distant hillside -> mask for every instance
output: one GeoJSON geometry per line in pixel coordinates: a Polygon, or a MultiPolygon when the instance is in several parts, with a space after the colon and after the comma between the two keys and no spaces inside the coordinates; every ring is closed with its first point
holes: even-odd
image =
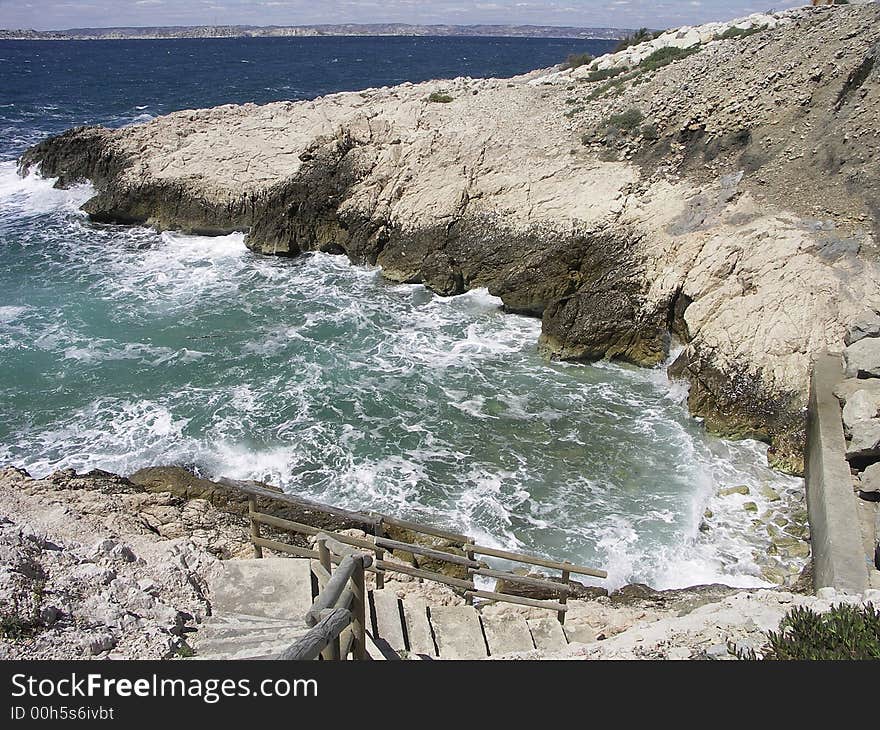
{"type": "Polygon", "coordinates": [[[53,31],[17,30],[0,30],[0,40],[96,40],[119,39],[212,38],[328,36],[446,36],[509,37],[593,39],[619,39],[630,33],[628,29],[541,26],[493,25],[418,25],[396,24],[344,24],[338,25],[270,26],[262,27],[235,25],[215,26],[198,26],[83,28],[53,31]]]}

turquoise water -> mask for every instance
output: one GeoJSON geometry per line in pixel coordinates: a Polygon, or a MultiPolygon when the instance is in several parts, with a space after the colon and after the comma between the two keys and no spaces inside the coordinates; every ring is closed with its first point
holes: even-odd
{"type": "Polygon", "coordinates": [[[611,584],[639,580],[666,587],[713,580],[759,585],[750,517],[737,503],[728,505],[728,524],[701,534],[699,523],[719,486],[771,484],[794,494],[801,485],[764,467],[764,447],[753,442],[727,443],[708,437],[680,403],[684,391],[668,383],[663,370],[548,363],[537,354],[538,320],[502,313],[499,302],[482,290],[446,300],[419,286],[388,284],[377,270],[354,267],[341,257],[315,255],[293,260],[255,256],[246,249],[241,235],[206,238],[89,223],[76,209],[91,194],[87,187],[62,193],[40,179],[18,180],[10,163],[0,165],[2,259],[0,313],[0,462],[15,463],[40,476],[62,467],[99,468],[124,473],[155,464],[186,464],[206,475],[260,479],[326,502],[460,527],[488,542],[609,567],[611,584]]]}
{"type": "Polygon", "coordinates": [[[60,468],[99,468],[122,473],[157,464],[185,464],[205,475],[265,480],[314,499],[453,526],[489,543],[608,568],[610,587],[637,580],[665,588],[714,581],[759,586],[769,544],[765,524],[774,513],[790,512],[802,499],[802,482],[769,471],[762,444],[729,443],[707,437],[681,404],[685,388],[669,383],[663,369],[555,364],[542,361],[536,350],[539,321],[502,313],[498,301],[481,291],[447,300],[421,287],[387,284],[378,271],[350,266],[345,259],[319,255],[292,260],[253,256],[239,235],[210,239],[89,223],[77,210],[91,190],[56,191],[44,179],[18,179],[12,159],[47,134],[90,121],[117,126],[176,109],[252,100],[260,102],[461,73],[505,75],[550,64],[584,47],[584,42],[479,39],[281,39],[277,41],[159,41],[75,43],[0,43],[5,83],[0,89],[0,463],[13,463],[40,477],[60,468]],[[719,487],[748,484],[753,494],[718,497],[719,487]],[[771,485],[783,498],[771,503],[761,490],[771,485]],[[758,514],[744,510],[745,501],[756,501],[758,514]]]}

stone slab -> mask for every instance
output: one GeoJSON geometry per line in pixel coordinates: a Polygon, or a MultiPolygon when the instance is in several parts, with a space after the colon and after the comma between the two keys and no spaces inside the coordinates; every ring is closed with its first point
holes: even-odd
{"type": "Polygon", "coordinates": [[[567,646],[568,642],[562,626],[555,617],[535,619],[529,619],[528,623],[536,648],[546,652],[556,652],[562,650],[567,646]]]}
{"type": "Polygon", "coordinates": [[[312,605],[311,574],[308,559],[264,558],[260,559],[223,561],[217,573],[210,579],[212,610],[218,614],[248,614],[261,617],[284,619],[295,621],[303,618],[312,605]]]}
{"type": "Polygon", "coordinates": [[[388,589],[371,591],[371,601],[374,615],[376,632],[375,640],[384,640],[395,651],[405,650],[406,646],[400,612],[399,600],[395,591],[388,589]]]}
{"type": "Polygon", "coordinates": [[[528,651],[535,648],[529,626],[525,619],[519,616],[487,616],[483,615],[482,622],[490,656],[497,656],[517,652],[528,651]]]}
{"type": "Polygon", "coordinates": [[[427,613],[427,603],[423,598],[407,598],[402,602],[408,642],[408,649],[413,654],[436,657],[437,654],[427,613]]]}
{"type": "Polygon", "coordinates": [[[430,620],[441,659],[458,660],[469,660],[486,658],[488,655],[479,615],[473,606],[432,606],[430,610],[430,620]]]}

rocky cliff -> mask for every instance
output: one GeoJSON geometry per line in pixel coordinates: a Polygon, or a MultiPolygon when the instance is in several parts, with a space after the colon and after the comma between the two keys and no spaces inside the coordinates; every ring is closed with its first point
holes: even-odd
{"type": "Polygon", "coordinates": [[[797,472],[802,466],[803,417],[811,355],[842,346],[847,323],[880,304],[875,247],[880,233],[880,8],[874,4],[794,10],[711,27],[682,29],[578,69],[541,71],[508,80],[467,78],[334,95],[308,102],[234,106],[179,112],[126,129],[79,128],[43,142],[23,155],[21,170],[37,166],[63,186],[88,178],[98,193],[84,208],[95,221],[143,224],[208,234],[245,230],[249,247],[262,254],[293,255],[316,249],[347,255],[353,262],[379,265],[390,280],[421,283],[449,296],[485,286],[511,310],[543,317],[542,347],[548,356],[569,359],[613,358],[651,367],[665,361],[673,336],[687,345],[670,372],[690,381],[689,408],[718,433],[769,439],[774,463],[797,472]]]}

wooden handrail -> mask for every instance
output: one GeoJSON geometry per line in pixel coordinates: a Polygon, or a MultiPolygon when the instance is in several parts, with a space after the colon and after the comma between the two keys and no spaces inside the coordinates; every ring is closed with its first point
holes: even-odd
{"type": "Polygon", "coordinates": [[[570,592],[570,586],[556,581],[541,579],[530,576],[523,576],[515,573],[503,571],[498,571],[490,569],[479,569],[472,572],[477,575],[499,579],[524,585],[537,588],[542,588],[555,591],[559,593],[566,593],[570,592]]]}
{"type": "Polygon", "coordinates": [[[383,538],[376,538],[375,543],[377,547],[385,548],[391,550],[399,550],[446,562],[460,565],[471,568],[478,568],[483,566],[483,563],[468,558],[464,556],[429,548],[425,546],[391,540],[383,538]]]}
{"type": "Polygon", "coordinates": [[[319,621],[302,637],[278,656],[278,660],[295,661],[308,661],[317,659],[330,645],[335,645],[331,654],[335,654],[337,659],[341,656],[340,645],[340,635],[352,624],[352,612],[346,609],[339,608],[324,611],[319,621]]]}
{"type": "Polygon", "coordinates": [[[391,517],[381,514],[373,514],[379,518],[382,525],[390,525],[398,528],[429,535],[454,542],[462,543],[466,543],[470,542],[470,538],[465,535],[409,521],[391,517]]]}
{"type": "Polygon", "coordinates": [[[367,555],[354,556],[350,555],[343,559],[336,570],[332,574],[324,589],[319,594],[305,618],[307,625],[313,626],[319,622],[322,611],[336,607],[342,596],[348,583],[356,573],[358,566],[362,570],[372,562],[371,556],[367,555]]]}
{"type": "MultiPolygon", "coordinates": [[[[463,592],[469,604],[474,597],[502,601],[557,611],[558,621],[564,622],[567,602],[571,592],[568,582],[572,573],[604,579],[608,575],[606,571],[477,544],[466,535],[376,513],[360,513],[333,507],[292,496],[249,483],[235,482],[234,486],[248,495],[251,540],[256,557],[261,557],[263,548],[314,559],[320,559],[324,569],[314,571],[321,587],[319,598],[331,588],[332,579],[329,573],[333,564],[339,564],[335,577],[345,564],[346,577],[341,576],[331,589],[337,592],[332,602],[326,597],[309,612],[308,621],[319,622],[321,612],[335,606],[350,579],[357,593],[356,579],[353,572],[368,570],[376,575],[376,588],[384,587],[384,572],[397,572],[448,585],[463,592]],[[257,497],[290,504],[305,512],[323,513],[365,527],[369,538],[359,538],[257,511],[257,497]],[[476,590],[472,577],[477,575],[554,591],[559,595],[558,603],[476,590]],[[469,572],[467,580],[416,567],[384,560],[385,552],[395,550],[463,567],[469,572]],[[560,571],[561,579],[540,578],[492,569],[476,556],[490,557],[560,571]],[[385,538],[385,527],[392,527],[449,541],[465,555],[452,553],[436,547],[385,538]],[[262,537],[260,530],[261,524],[288,532],[317,538],[317,551],[262,537]],[[345,560],[355,556],[360,562],[358,569],[350,568],[345,560]],[[376,555],[374,560],[362,552],[368,551],[376,555]]],[[[363,651],[363,637],[354,636],[352,642],[356,651],[363,651]]],[[[350,603],[356,608],[359,603],[356,596],[350,603]]]]}
{"type": "Polygon", "coordinates": [[[279,492],[254,485],[240,482],[235,485],[236,489],[250,496],[263,498],[272,501],[285,503],[302,510],[331,515],[345,521],[353,523],[359,523],[370,526],[372,531],[380,524],[380,518],[376,516],[327,505],[310,500],[290,495],[284,492],[279,492]]]}
{"type": "Polygon", "coordinates": [[[464,547],[465,551],[469,551],[476,554],[530,564],[556,570],[602,578],[607,578],[607,571],[572,564],[567,562],[562,562],[521,554],[469,543],[464,547]]]}
{"type": "Polygon", "coordinates": [[[385,561],[377,561],[376,566],[384,571],[391,572],[398,572],[432,581],[441,583],[464,590],[470,590],[475,587],[472,581],[460,579],[434,572],[416,568],[406,565],[385,561]]]}
{"type": "Polygon", "coordinates": [[[490,600],[510,603],[537,608],[552,610],[564,614],[567,610],[567,606],[563,604],[549,601],[544,601],[506,594],[477,590],[467,591],[471,596],[490,600]]]}

